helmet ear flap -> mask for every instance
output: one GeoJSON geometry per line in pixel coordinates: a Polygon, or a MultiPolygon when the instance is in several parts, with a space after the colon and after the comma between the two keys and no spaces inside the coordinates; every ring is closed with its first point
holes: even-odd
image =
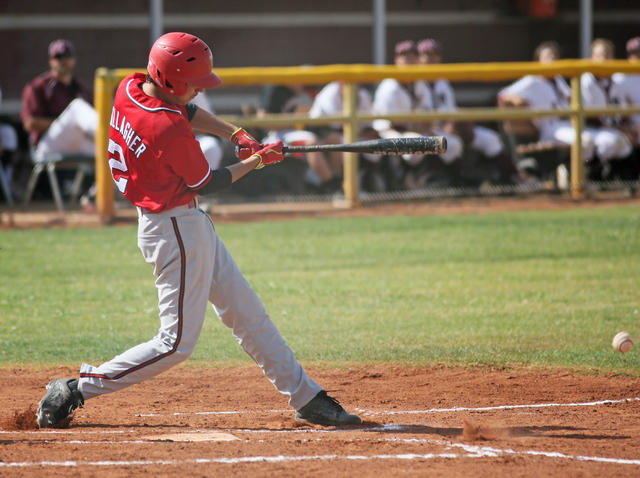
{"type": "Polygon", "coordinates": [[[150,58],[147,69],[154,83],[164,92],[172,95],[179,96],[186,92],[186,84],[182,81],[173,79],[172,81],[161,71],[152,59],[150,58]]]}
{"type": "Polygon", "coordinates": [[[200,88],[213,88],[220,85],[222,81],[212,70],[213,64],[213,58],[210,49],[203,41],[192,35],[178,32],[171,32],[160,37],[153,45],[149,55],[149,71],[157,87],[164,92],[176,96],[184,95],[188,91],[187,83],[200,88]]]}

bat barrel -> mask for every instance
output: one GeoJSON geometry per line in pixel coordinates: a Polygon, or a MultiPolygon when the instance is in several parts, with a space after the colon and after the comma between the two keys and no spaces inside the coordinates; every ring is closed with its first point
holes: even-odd
{"type": "Polygon", "coordinates": [[[283,152],[288,153],[322,151],[336,151],[390,155],[415,154],[441,154],[447,151],[447,142],[445,137],[441,136],[420,136],[422,137],[404,138],[391,138],[365,141],[336,145],[291,146],[284,146],[283,152]]]}

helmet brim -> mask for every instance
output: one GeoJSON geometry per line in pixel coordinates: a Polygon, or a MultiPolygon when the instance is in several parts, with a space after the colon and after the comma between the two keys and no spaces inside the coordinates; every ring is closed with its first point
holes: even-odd
{"type": "Polygon", "coordinates": [[[222,84],[222,79],[215,73],[213,71],[207,76],[202,78],[192,79],[188,79],[182,80],[189,84],[195,86],[199,88],[206,88],[204,89],[216,88],[222,84]]]}

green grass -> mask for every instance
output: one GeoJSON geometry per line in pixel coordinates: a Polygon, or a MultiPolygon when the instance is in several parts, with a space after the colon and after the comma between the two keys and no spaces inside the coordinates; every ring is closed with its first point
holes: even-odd
{"type": "MultiPolygon", "coordinates": [[[[516,364],[636,373],[640,368],[640,345],[623,355],[612,350],[611,338],[623,329],[640,339],[640,211],[633,207],[600,208],[442,216],[409,216],[299,220],[217,225],[218,232],[301,362],[342,366],[354,363],[382,362],[509,365],[516,364]]],[[[153,272],[137,250],[135,227],[0,231],[0,364],[97,364],[155,335],[159,326],[153,272]]],[[[249,360],[210,308],[193,360],[221,363],[245,362],[249,360]]]]}

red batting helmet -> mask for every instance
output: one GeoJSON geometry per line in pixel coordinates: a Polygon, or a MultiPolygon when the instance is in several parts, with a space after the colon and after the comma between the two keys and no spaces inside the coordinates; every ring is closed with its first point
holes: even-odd
{"type": "Polygon", "coordinates": [[[187,92],[187,84],[202,88],[214,88],[220,85],[223,81],[212,71],[213,61],[211,50],[202,40],[190,34],[177,32],[171,32],[160,37],[153,45],[149,55],[148,72],[157,86],[164,92],[179,97],[187,92]]]}

